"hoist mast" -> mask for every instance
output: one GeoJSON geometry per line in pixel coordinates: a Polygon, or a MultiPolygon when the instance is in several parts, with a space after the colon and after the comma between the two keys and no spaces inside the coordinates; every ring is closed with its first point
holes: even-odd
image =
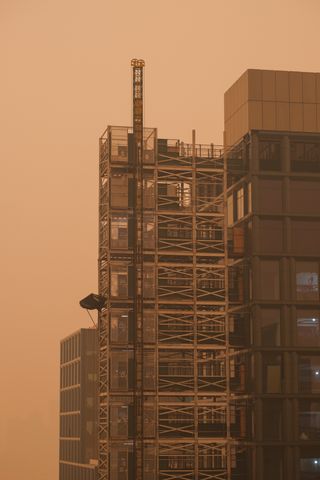
{"type": "Polygon", "coordinates": [[[133,211],[134,215],[134,248],[133,261],[135,281],[134,310],[135,331],[134,346],[135,376],[134,403],[135,419],[134,453],[135,461],[135,480],[143,480],[143,440],[144,436],[143,431],[143,362],[143,345],[144,341],[143,336],[143,71],[145,63],[142,59],[134,59],[130,62],[133,69],[133,126],[134,148],[134,166],[133,170],[134,188],[134,207],[133,211]]]}

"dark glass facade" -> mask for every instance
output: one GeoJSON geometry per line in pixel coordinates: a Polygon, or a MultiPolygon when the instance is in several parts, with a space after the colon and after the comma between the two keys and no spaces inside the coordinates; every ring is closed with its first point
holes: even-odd
{"type": "Polygon", "coordinates": [[[243,298],[243,304],[235,305],[239,320],[242,316],[247,319],[249,330],[248,342],[250,346],[247,361],[250,366],[250,378],[247,384],[248,400],[252,414],[252,444],[248,449],[248,458],[252,469],[252,479],[267,480],[315,480],[320,478],[320,449],[319,445],[320,395],[319,263],[320,259],[320,155],[320,135],[291,133],[251,131],[238,146],[231,149],[228,154],[228,200],[229,238],[233,239],[242,230],[244,240],[242,257],[235,251],[234,241],[229,241],[230,269],[232,273],[242,267],[243,274],[242,281],[237,285],[238,297],[243,298]],[[243,192],[251,192],[241,200],[243,192]]]}

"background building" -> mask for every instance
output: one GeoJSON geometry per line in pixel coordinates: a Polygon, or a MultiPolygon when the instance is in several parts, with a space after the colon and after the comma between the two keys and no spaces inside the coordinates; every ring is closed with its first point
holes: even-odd
{"type": "Polygon", "coordinates": [[[60,449],[59,480],[96,480],[98,433],[97,415],[98,389],[97,377],[98,373],[98,352],[97,329],[81,329],[61,341],[60,398],[60,449]]]}

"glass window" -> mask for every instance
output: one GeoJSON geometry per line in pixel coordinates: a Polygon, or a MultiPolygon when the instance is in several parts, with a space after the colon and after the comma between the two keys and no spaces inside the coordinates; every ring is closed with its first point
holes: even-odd
{"type": "Polygon", "coordinates": [[[280,309],[261,309],[260,314],[261,336],[261,344],[265,346],[280,346],[280,309]]]}
{"type": "Polygon", "coordinates": [[[300,457],[300,473],[299,480],[319,480],[320,476],[320,460],[319,447],[311,447],[309,448],[301,448],[300,457]]]}
{"type": "Polygon", "coordinates": [[[260,141],[259,144],[260,170],[277,171],[281,170],[281,168],[280,142],[260,141]]]}
{"type": "Polygon", "coordinates": [[[280,289],[279,266],[279,261],[273,260],[261,260],[260,265],[260,281],[261,293],[260,297],[263,299],[274,300],[279,300],[280,296],[280,289]]]}
{"type": "Polygon", "coordinates": [[[282,213],[282,181],[273,179],[259,179],[257,186],[258,202],[259,211],[262,213],[282,213]]]}
{"type": "Polygon", "coordinates": [[[111,265],[111,297],[119,297],[124,298],[128,296],[128,267],[121,265],[111,265]]]}
{"type": "Polygon", "coordinates": [[[237,254],[239,255],[244,254],[245,244],[245,240],[247,240],[245,233],[245,230],[242,224],[239,226],[235,226],[231,229],[232,236],[231,236],[229,231],[229,237],[231,237],[233,242],[232,243],[232,253],[237,254]]]}
{"type": "Polygon", "coordinates": [[[282,410],[281,408],[282,404],[281,400],[271,400],[263,400],[263,436],[264,440],[281,440],[282,420],[282,410]]]}
{"type": "Polygon", "coordinates": [[[301,400],[299,403],[299,440],[313,440],[320,441],[320,400],[301,400]]]}
{"type": "Polygon", "coordinates": [[[263,447],[263,478],[266,480],[283,480],[283,464],[282,466],[283,458],[283,452],[281,448],[277,447],[263,447]]]}
{"type": "Polygon", "coordinates": [[[314,393],[320,393],[320,356],[316,355],[300,355],[298,362],[298,373],[299,391],[303,392],[314,393]]]}
{"type": "Polygon", "coordinates": [[[237,219],[240,220],[244,215],[244,190],[242,186],[237,192],[237,219]]]}
{"type": "Polygon", "coordinates": [[[297,172],[320,172],[320,143],[313,143],[291,142],[291,167],[292,171],[297,172]]]}
{"type": "Polygon", "coordinates": [[[117,248],[128,249],[128,216],[112,216],[111,221],[111,248],[117,248]]]}
{"type": "MultiPolygon", "coordinates": [[[[320,222],[313,220],[304,221],[300,220],[291,220],[291,244],[292,250],[296,255],[300,254],[304,255],[306,251],[310,254],[319,255],[320,235],[320,222]]],[[[319,188],[320,190],[320,183],[319,188]]]]}
{"type": "Polygon", "coordinates": [[[320,214],[320,182],[315,180],[290,180],[290,211],[294,213],[300,213],[309,215],[312,214],[320,214]]]}
{"type": "Polygon", "coordinates": [[[252,185],[250,181],[247,186],[247,207],[248,213],[251,213],[252,211],[252,185]]]}
{"type": "Polygon", "coordinates": [[[228,196],[227,201],[227,208],[228,226],[229,226],[233,225],[234,221],[234,211],[233,198],[233,194],[232,194],[228,196]]]}
{"type": "Polygon", "coordinates": [[[259,248],[261,252],[268,253],[280,253],[283,248],[283,226],[282,221],[274,220],[270,220],[260,219],[259,226],[259,248]]]}
{"type": "Polygon", "coordinates": [[[264,393],[280,393],[282,390],[282,360],[281,355],[270,353],[266,354],[263,354],[263,387],[264,393]]]}
{"type": "Polygon", "coordinates": [[[318,300],[319,296],[319,277],[318,279],[319,267],[318,262],[304,262],[296,261],[296,298],[299,300],[318,300]]]}
{"type": "Polygon", "coordinates": [[[320,327],[319,312],[310,310],[297,310],[296,329],[296,339],[297,345],[302,346],[320,346],[320,327]]]}

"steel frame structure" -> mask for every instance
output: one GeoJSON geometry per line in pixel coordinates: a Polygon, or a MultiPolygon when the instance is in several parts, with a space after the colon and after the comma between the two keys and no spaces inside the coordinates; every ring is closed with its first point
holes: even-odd
{"type": "Polygon", "coordinates": [[[99,480],[221,480],[246,479],[241,463],[246,451],[241,442],[246,435],[246,398],[240,391],[243,364],[235,360],[235,350],[243,350],[242,337],[235,330],[235,314],[229,315],[226,204],[226,174],[224,153],[220,147],[196,144],[195,133],[191,145],[176,140],[158,139],[156,129],[144,128],[141,149],[140,177],[137,176],[137,143],[134,128],[109,126],[100,139],[99,278],[99,293],[107,297],[107,303],[99,316],[100,363],[99,480]]]}

